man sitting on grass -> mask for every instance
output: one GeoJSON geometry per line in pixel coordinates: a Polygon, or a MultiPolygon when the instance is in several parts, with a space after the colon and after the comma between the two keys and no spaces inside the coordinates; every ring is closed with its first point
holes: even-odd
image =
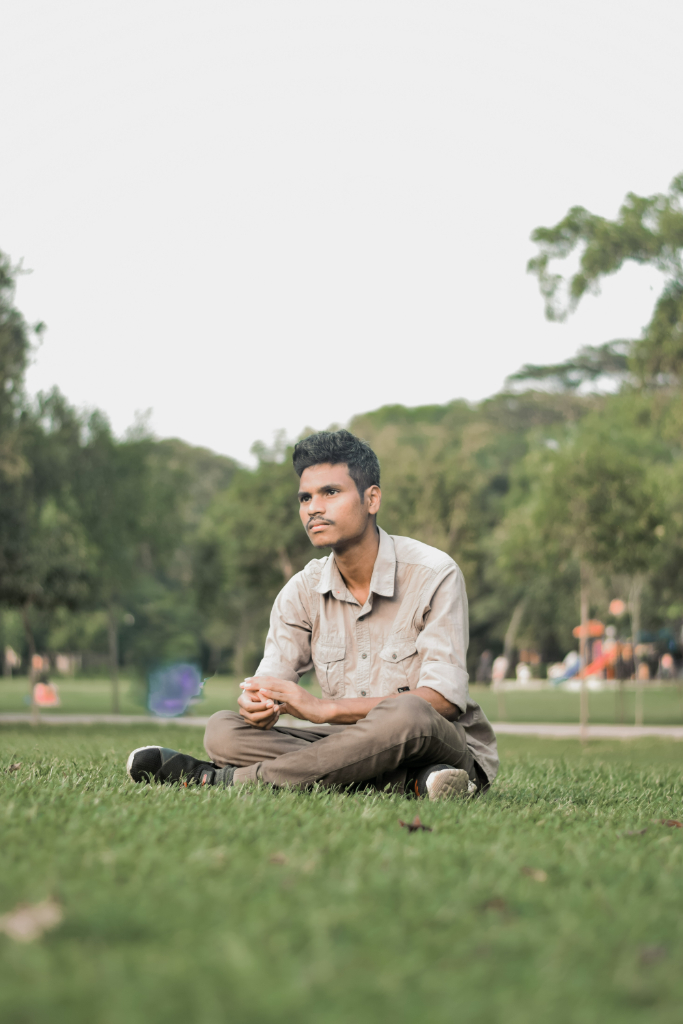
{"type": "Polygon", "coordinates": [[[330,555],[311,562],[288,582],[274,602],[264,656],[254,677],[241,684],[240,712],[222,711],[211,716],[204,736],[209,762],[153,745],[132,751],[126,764],[132,780],[228,786],[262,782],[275,786],[311,786],[390,789],[433,799],[474,794],[492,783],[499,765],[493,729],[478,705],[468,699],[466,656],[468,640],[467,598],[462,573],[449,555],[415,540],[387,534],[375,523],[381,500],[379,463],[371,447],[345,430],[315,434],[296,444],[292,462],[301,482],[298,496],[301,520],[315,548],[331,547],[330,555]],[[300,677],[314,668],[323,694],[319,699],[299,684],[300,677]],[[277,725],[283,712],[313,724],[305,728],[277,725]]]}

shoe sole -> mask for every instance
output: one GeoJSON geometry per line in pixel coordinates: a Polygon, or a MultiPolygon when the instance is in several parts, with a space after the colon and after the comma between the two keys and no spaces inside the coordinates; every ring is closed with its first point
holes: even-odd
{"type": "Polygon", "coordinates": [[[139,753],[146,750],[155,749],[160,751],[164,749],[157,745],[148,745],[143,747],[137,748],[132,751],[129,756],[126,765],[126,770],[130,779],[135,782],[132,775],[131,770],[134,758],[139,753]]]}
{"type": "Polygon", "coordinates": [[[453,798],[465,798],[473,794],[476,790],[476,785],[470,781],[468,772],[463,769],[445,769],[432,773],[429,777],[427,785],[427,794],[430,801],[453,798]]]}

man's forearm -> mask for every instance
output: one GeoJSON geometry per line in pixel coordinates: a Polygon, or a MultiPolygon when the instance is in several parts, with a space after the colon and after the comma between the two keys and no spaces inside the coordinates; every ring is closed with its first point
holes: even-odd
{"type": "Polygon", "coordinates": [[[388,698],[382,697],[380,698],[357,698],[325,699],[321,700],[325,714],[325,721],[329,724],[353,724],[362,719],[378,704],[388,698]]]}
{"type": "MultiPolygon", "coordinates": [[[[376,698],[343,698],[336,700],[322,699],[326,715],[325,720],[328,724],[353,724],[362,719],[378,704],[388,697],[376,698]]],[[[409,692],[425,700],[433,706],[438,713],[449,720],[454,720],[461,714],[460,709],[449,701],[438,692],[429,687],[423,686],[409,692]]],[[[390,694],[389,698],[401,699],[404,694],[390,694]]]]}

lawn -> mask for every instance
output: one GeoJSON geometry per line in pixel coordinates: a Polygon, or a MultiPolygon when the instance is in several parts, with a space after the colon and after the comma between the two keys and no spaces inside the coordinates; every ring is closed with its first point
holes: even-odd
{"type": "MultiPolygon", "coordinates": [[[[111,683],[106,679],[67,679],[56,679],[61,704],[58,709],[42,710],[42,714],[50,715],[64,713],[110,714],[112,710],[111,683]]],[[[203,716],[225,708],[237,708],[236,702],[239,692],[238,681],[230,677],[213,677],[206,683],[203,697],[189,708],[188,713],[203,716]]],[[[24,677],[8,680],[0,678],[0,712],[29,711],[28,692],[28,681],[24,677]]],[[[144,691],[137,681],[125,678],[120,680],[120,712],[126,714],[151,714],[144,703],[144,691]]]]}
{"type": "MultiPolygon", "coordinates": [[[[556,689],[539,691],[511,691],[504,694],[504,720],[516,722],[577,722],[579,718],[579,695],[556,689]]],[[[111,713],[111,689],[107,679],[67,680],[58,681],[61,703],[59,710],[41,712],[47,715],[66,713],[111,713]]],[[[644,724],[683,724],[683,687],[678,686],[654,686],[643,693],[644,724]]],[[[206,682],[203,698],[189,708],[188,715],[206,716],[224,708],[235,709],[239,691],[238,681],[230,677],[213,677],[206,682]]],[[[608,723],[621,721],[619,695],[612,691],[589,693],[589,716],[592,723],[608,723]]],[[[28,711],[26,700],[28,685],[26,679],[0,680],[0,712],[28,711]]],[[[120,683],[120,710],[126,714],[148,714],[141,695],[141,689],[133,681],[126,679],[120,683]]],[[[501,709],[497,695],[485,686],[475,685],[470,687],[473,699],[479,701],[491,721],[499,720],[501,709]]],[[[623,697],[624,722],[633,725],[635,710],[635,690],[629,686],[623,697]]],[[[315,693],[321,693],[313,678],[309,683],[315,693]]]]}
{"type": "MultiPolygon", "coordinates": [[[[225,1024],[404,1022],[502,1024],[631,1022],[679,1024],[683,999],[683,830],[658,823],[657,819],[683,818],[682,746],[665,740],[577,743],[503,737],[501,776],[487,796],[468,803],[418,804],[395,796],[136,787],[126,779],[122,764],[129,749],[148,740],[150,730],[137,727],[2,728],[0,765],[22,762],[17,772],[0,771],[0,913],[51,897],[63,906],[63,923],[28,945],[0,935],[0,1019],[6,1024],[225,1024]],[[418,812],[432,831],[409,832],[398,824],[418,812]]],[[[153,740],[201,753],[201,730],[159,726],[153,740]]]]}
{"type": "MultiPolygon", "coordinates": [[[[485,686],[470,686],[472,698],[480,704],[491,721],[504,720],[514,722],[578,722],[580,695],[560,689],[549,689],[538,691],[508,691],[504,693],[502,707],[498,695],[485,686]]],[[[683,725],[683,689],[679,684],[665,686],[653,685],[643,690],[643,725],[683,725]]],[[[589,721],[595,724],[616,723],[622,721],[626,724],[634,725],[636,693],[634,684],[630,684],[621,694],[617,691],[588,692],[589,721]]]]}

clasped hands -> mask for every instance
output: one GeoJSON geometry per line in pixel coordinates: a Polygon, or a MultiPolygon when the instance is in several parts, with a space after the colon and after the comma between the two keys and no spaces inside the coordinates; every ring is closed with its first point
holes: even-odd
{"type": "Polygon", "coordinates": [[[242,692],[238,700],[241,716],[253,726],[267,730],[276,725],[281,714],[285,713],[320,725],[328,720],[331,702],[316,697],[299,684],[269,676],[247,678],[241,685],[242,692]]]}

